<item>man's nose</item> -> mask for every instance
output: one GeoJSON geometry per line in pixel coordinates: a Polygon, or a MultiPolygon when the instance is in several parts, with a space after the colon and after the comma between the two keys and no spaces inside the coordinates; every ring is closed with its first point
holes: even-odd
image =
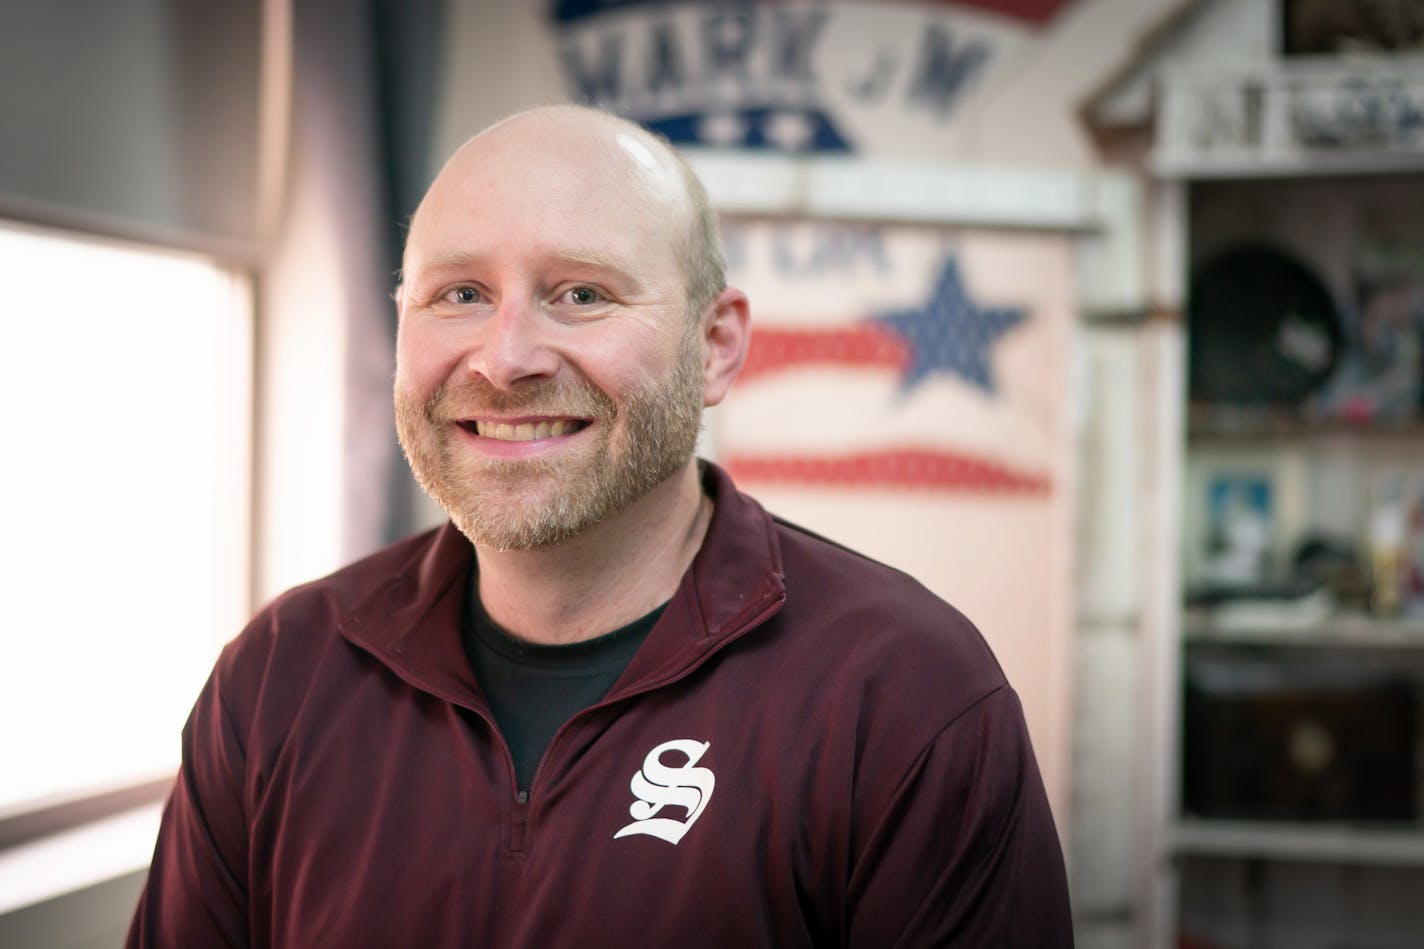
{"type": "Polygon", "coordinates": [[[497,388],[509,389],[522,380],[553,376],[559,368],[559,355],[549,346],[547,318],[538,305],[518,300],[504,300],[479,331],[478,337],[467,358],[467,369],[480,375],[497,388]]]}

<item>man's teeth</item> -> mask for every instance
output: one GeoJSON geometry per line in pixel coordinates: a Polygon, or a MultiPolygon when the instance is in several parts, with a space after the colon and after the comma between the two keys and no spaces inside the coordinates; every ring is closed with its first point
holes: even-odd
{"type": "Polygon", "coordinates": [[[560,436],[567,432],[573,432],[576,423],[562,421],[517,424],[476,422],[476,434],[498,440],[515,441],[525,441],[560,436]]]}

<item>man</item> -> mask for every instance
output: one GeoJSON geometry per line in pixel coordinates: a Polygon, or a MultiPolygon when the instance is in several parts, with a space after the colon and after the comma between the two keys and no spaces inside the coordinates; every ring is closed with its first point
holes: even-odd
{"type": "Polygon", "coordinates": [[[443,169],[411,222],[401,289],[395,396],[400,440],[418,479],[454,521],[278,598],[225,650],[184,731],[184,759],[129,940],[131,946],[1060,946],[1072,943],[1062,857],[1016,697],[980,636],[962,616],[906,576],[772,518],[693,452],[702,407],[722,400],[747,353],[748,301],[724,284],[713,215],[692,173],[666,146],[634,125],[588,109],[555,106],[516,115],[467,142],[443,169]]]}

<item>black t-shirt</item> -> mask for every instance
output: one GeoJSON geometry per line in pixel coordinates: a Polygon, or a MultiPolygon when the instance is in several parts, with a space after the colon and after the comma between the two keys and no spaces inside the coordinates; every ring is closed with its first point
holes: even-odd
{"type": "Polygon", "coordinates": [[[473,576],[468,588],[462,643],[476,678],[487,697],[500,730],[511,751],[520,791],[528,791],[535,770],[558,728],[573,715],[601,700],[620,676],[662,612],[663,606],[623,627],[593,639],[565,645],[543,645],[518,639],[496,625],[487,615],[478,596],[477,579],[473,576]]]}

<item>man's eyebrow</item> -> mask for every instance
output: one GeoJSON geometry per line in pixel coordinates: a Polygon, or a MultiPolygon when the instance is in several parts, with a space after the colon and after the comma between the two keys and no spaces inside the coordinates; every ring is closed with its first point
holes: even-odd
{"type": "Polygon", "coordinates": [[[557,258],[569,263],[586,265],[617,272],[636,279],[637,275],[636,269],[623,259],[597,248],[563,250],[557,254],[557,258]]]}
{"type": "Polygon", "coordinates": [[[460,269],[479,263],[479,258],[475,255],[461,251],[450,251],[435,254],[419,262],[419,268],[411,268],[420,271],[442,271],[452,269],[460,269]]]}
{"type": "MultiPolygon", "coordinates": [[[[551,250],[547,256],[547,262],[568,264],[606,270],[635,281],[641,280],[638,269],[625,259],[596,247],[551,250]]],[[[478,266],[485,261],[483,256],[463,251],[447,251],[434,254],[420,262],[419,271],[426,273],[439,273],[450,270],[459,270],[478,266]]]]}

